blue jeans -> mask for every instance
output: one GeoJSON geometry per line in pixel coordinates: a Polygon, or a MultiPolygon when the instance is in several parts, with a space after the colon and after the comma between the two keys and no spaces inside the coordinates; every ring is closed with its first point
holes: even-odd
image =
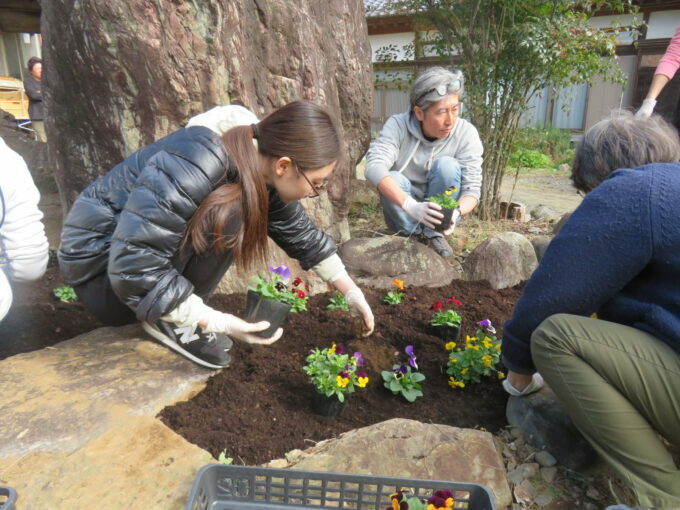
{"type": "MultiPolygon", "coordinates": [[[[436,159],[427,177],[427,186],[424,194],[425,198],[442,193],[451,186],[455,186],[458,190],[454,198],[458,199],[461,192],[461,168],[456,159],[447,156],[436,159]]],[[[414,234],[422,234],[428,238],[442,236],[442,233],[437,232],[417,222],[398,206],[381,195],[380,198],[384,216],[388,228],[399,235],[408,236],[414,234]]],[[[392,170],[389,174],[401,188],[407,194],[418,201],[418,197],[413,194],[413,184],[402,174],[392,170]]]]}

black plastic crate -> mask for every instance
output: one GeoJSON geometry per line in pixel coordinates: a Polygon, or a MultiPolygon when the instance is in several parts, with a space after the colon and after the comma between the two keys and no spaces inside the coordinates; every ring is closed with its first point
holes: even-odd
{"type": "Polygon", "coordinates": [[[341,508],[349,508],[359,510],[384,510],[391,505],[390,495],[398,489],[410,488],[410,495],[426,499],[437,490],[448,489],[454,493],[454,509],[479,510],[495,510],[494,498],[487,488],[479,484],[359,475],[255,467],[233,466],[212,463],[200,469],[196,477],[185,510],[243,510],[248,509],[277,510],[341,508]]]}
{"type": "Polygon", "coordinates": [[[15,510],[15,505],[17,498],[17,494],[15,490],[11,488],[7,487],[0,487],[0,510],[15,510]]]}

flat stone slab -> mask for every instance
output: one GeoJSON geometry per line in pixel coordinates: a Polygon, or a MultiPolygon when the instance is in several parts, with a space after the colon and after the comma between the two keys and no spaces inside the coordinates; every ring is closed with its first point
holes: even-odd
{"type": "Polygon", "coordinates": [[[102,328],[42,350],[19,355],[0,361],[0,484],[16,489],[19,494],[17,510],[78,509],[87,508],[165,510],[183,508],[196,472],[204,465],[215,461],[209,453],[187,442],[154,417],[164,407],[189,398],[200,390],[214,371],[202,368],[150,340],[138,325],[119,328],[102,328]]]}
{"type": "Polygon", "coordinates": [[[23,455],[31,451],[65,452],[73,450],[110,427],[113,419],[121,414],[155,416],[161,409],[202,389],[203,382],[215,372],[202,368],[149,339],[138,325],[119,328],[101,328],[45,349],[8,358],[0,362],[0,439],[0,457],[23,455]]]}
{"type": "Polygon", "coordinates": [[[269,464],[273,467],[288,467],[301,470],[324,471],[382,476],[478,483],[484,485],[494,493],[497,508],[504,508],[513,502],[502,457],[496,449],[493,437],[490,433],[472,429],[464,429],[443,425],[422,423],[414,420],[396,418],[378,424],[350,431],[334,439],[324,441],[303,452],[296,451],[286,459],[276,460],[269,464]]]}

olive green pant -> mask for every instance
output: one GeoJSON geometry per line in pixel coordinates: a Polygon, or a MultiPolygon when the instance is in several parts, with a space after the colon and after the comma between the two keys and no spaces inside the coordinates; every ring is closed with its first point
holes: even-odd
{"type": "Polygon", "coordinates": [[[532,356],[537,369],[561,401],[575,424],[597,451],[634,490],[640,505],[661,508],[680,508],[680,470],[657,433],[676,446],[680,446],[680,356],[671,347],[649,334],[637,329],[601,320],[558,313],[546,319],[531,336],[532,356]]]}

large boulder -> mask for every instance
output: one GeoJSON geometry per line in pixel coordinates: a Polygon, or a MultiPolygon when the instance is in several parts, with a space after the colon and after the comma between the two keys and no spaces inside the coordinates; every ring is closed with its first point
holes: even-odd
{"type": "Polygon", "coordinates": [[[511,505],[512,499],[502,458],[495,445],[493,436],[487,432],[473,429],[464,429],[438,424],[428,424],[406,419],[396,418],[348,432],[335,439],[323,441],[310,449],[290,455],[284,460],[273,461],[272,466],[289,467],[300,470],[323,471],[381,476],[477,483],[484,485],[494,493],[497,509],[511,505]]]}
{"type": "Polygon", "coordinates": [[[553,234],[556,235],[561,229],[571,216],[572,212],[567,212],[562,215],[556,223],[553,228],[553,234]]]}
{"type": "Polygon", "coordinates": [[[465,262],[465,268],[467,279],[473,281],[486,279],[494,289],[500,289],[510,287],[528,279],[537,266],[537,260],[534,248],[529,240],[521,234],[513,232],[504,232],[488,239],[479,245],[475,249],[468,257],[465,262]]]}
{"type": "Polygon", "coordinates": [[[506,415],[509,423],[520,428],[527,442],[538,449],[545,449],[562,465],[570,469],[578,471],[585,471],[601,463],[600,459],[587,441],[575,426],[554,393],[549,387],[545,386],[540,391],[524,397],[510,397],[506,409],[506,415]]]}
{"type": "Polygon", "coordinates": [[[542,237],[537,237],[531,240],[531,243],[534,249],[538,263],[542,259],[544,255],[547,250],[552,238],[545,236],[540,236],[542,237]]]}
{"type": "Polygon", "coordinates": [[[459,263],[455,261],[449,263],[423,244],[407,238],[396,236],[383,236],[374,238],[358,238],[352,239],[341,246],[339,253],[350,274],[359,285],[367,285],[379,288],[388,288],[392,286],[392,281],[396,278],[406,281],[409,285],[435,287],[448,285],[453,279],[463,279],[463,272],[459,263]]]}

